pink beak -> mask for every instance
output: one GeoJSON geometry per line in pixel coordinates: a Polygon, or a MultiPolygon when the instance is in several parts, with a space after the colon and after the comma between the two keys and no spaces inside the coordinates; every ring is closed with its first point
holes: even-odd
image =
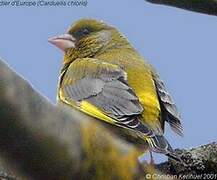
{"type": "Polygon", "coordinates": [[[49,42],[59,48],[65,52],[66,50],[70,48],[74,48],[75,46],[76,39],[71,35],[69,34],[63,34],[61,35],[49,38],[48,41],[49,42]]]}

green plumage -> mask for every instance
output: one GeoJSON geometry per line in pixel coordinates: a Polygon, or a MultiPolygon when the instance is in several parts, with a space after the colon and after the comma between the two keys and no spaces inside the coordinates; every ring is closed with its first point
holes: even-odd
{"type": "Polygon", "coordinates": [[[68,33],[76,38],[76,43],[74,48],[67,49],[64,58],[63,66],[60,80],[58,96],[59,100],[97,118],[124,129],[132,135],[133,133],[134,144],[138,138],[138,142],[144,141],[144,144],[148,142],[151,150],[176,157],[170,145],[163,136],[165,122],[169,123],[175,132],[182,135],[182,130],[179,113],[163,83],[158,75],[149,63],[147,63],[131,45],[126,38],[113,27],[109,26],[104,23],[94,20],[80,20],[69,29],[68,33]]]}

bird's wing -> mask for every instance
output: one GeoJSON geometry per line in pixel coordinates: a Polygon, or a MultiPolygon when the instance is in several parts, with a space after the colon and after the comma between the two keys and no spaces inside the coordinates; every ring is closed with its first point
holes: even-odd
{"type": "Polygon", "coordinates": [[[90,115],[105,121],[134,131],[139,134],[140,137],[144,138],[148,142],[153,151],[161,152],[167,154],[172,154],[172,148],[164,137],[159,135],[155,135],[154,131],[141,121],[141,113],[144,111],[137,97],[132,88],[128,85],[127,80],[127,74],[121,69],[116,65],[111,64],[94,59],[90,58],[82,58],[74,61],[62,74],[60,85],[59,96],[60,100],[90,115]]]}
{"type": "Polygon", "coordinates": [[[171,127],[173,131],[182,136],[183,134],[183,129],[181,123],[181,118],[176,106],[173,101],[172,98],[166,88],[163,82],[157,74],[154,74],[154,79],[157,91],[159,98],[162,111],[162,121],[167,121],[171,127]]]}
{"type": "MultiPolygon", "coordinates": [[[[143,110],[138,98],[131,87],[130,88],[127,82],[127,74],[121,69],[116,65],[111,64],[104,62],[91,58],[82,58],[75,61],[69,66],[63,76],[60,86],[60,92],[59,96],[61,100],[71,105],[78,106],[82,110],[91,115],[109,122],[130,128],[135,128],[141,124],[139,120],[135,117],[140,115],[143,110]]],[[[147,127],[147,132],[144,133],[148,133],[148,129],[147,127]]],[[[144,128],[146,127],[144,124],[144,128]]]]}

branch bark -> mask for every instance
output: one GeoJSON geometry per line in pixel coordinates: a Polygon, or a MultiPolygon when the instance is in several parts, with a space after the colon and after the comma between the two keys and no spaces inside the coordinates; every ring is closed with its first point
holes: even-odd
{"type": "Polygon", "coordinates": [[[217,15],[217,0],[145,0],[152,3],[166,5],[175,7],[187,10],[198,12],[210,15],[217,15]]]}
{"type": "Polygon", "coordinates": [[[178,149],[176,150],[186,164],[185,166],[182,165],[170,159],[166,162],[156,165],[156,168],[162,172],[166,174],[173,175],[179,179],[195,179],[195,177],[197,177],[196,179],[217,179],[217,142],[214,142],[209,144],[200,146],[196,148],[194,148],[187,150],[182,149],[182,150],[178,149]]]}

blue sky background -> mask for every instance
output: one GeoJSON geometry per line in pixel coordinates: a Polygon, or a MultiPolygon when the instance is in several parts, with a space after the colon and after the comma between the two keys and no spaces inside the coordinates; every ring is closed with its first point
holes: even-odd
{"type": "Polygon", "coordinates": [[[142,0],[135,1],[129,0],[89,0],[88,7],[42,7],[38,8],[34,7],[30,8],[24,7],[16,8],[8,7],[6,8],[0,7],[1,26],[0,27],[0,56],[6,60],[9,65],[24,77],[41,93],[55,103],[59,69],[61,65],[62,53],[56,48],[47,42],[48,37],[65,32],[71,23],[79,18],[88,17],[101,19],[117,27],[121,32],[125,34],[139,52],[155,66],[171,93],[182,115],[185,137],[181,138],[173,134],[168,127],[166,135],[174,148],[191,147],[214,141],[217,139],[217,123],[216,114],[217,108],[216,104],[217,100],[217,69],[217,34],[217,17],[191,12],[169,7],[150,4],[142,0]]]}

